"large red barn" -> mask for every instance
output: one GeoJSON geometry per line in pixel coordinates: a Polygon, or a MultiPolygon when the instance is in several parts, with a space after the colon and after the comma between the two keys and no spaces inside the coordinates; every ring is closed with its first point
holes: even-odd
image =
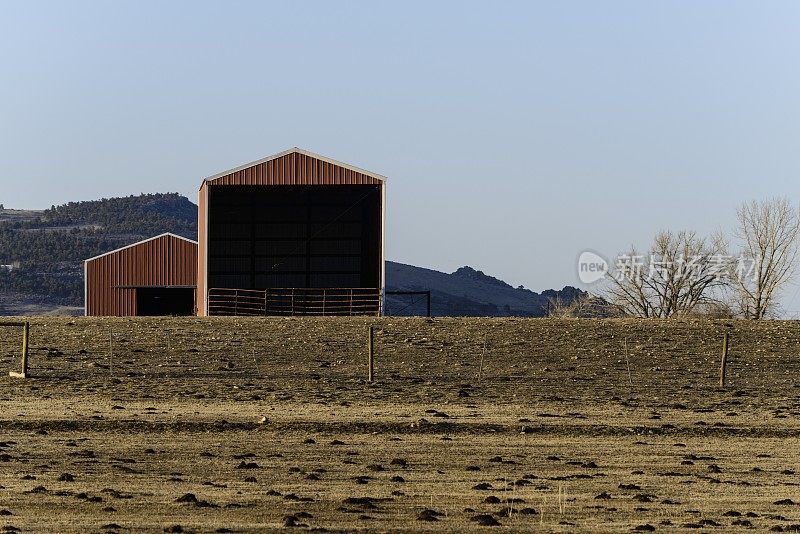
{"type": "Polygon", "coordinates": [[[381,313],[384,282],[384,221],[385,177],[298,148],[294,148],[211,176],[202,182],[199,193],[197,311],[198,315],[364,315],[381,313]]]}

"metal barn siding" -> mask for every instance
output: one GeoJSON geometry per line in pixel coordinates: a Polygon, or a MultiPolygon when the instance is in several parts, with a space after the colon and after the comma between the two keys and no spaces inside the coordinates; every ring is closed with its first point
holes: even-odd
{"type": "MultiPolygon", "coordinates": [[[[385,177],[297,148],[293,149],[217,174],[204,180],[199,190],[198,249],[197,314],[209,315],[208,299],[209,291],[219,287],[234,289],[300,288],[304,285],[268,283],[272,273],[270,269],[249,267],[252,281],[246,284],[235,282],[219,286],[209,282],[209,277],[214,275],[216,258],[208,246],[215,241],[214,232],[225,216],[234,227],[237,221],[231,207],[224,215],[220,210],[220,198],[236,190],[258,192],[259,199],[272,194],[286,195],[301,188],[313,196],[312,191],[324,192],[340,191],[344,194],[348,190],[372,190],[370,202],[374,204],[374,211],[370,212],[366,239],[374,251],[367,261],[370,274],[370,287],[375,286],[379,300],[378,311],[383,307],[380,300],[384,287],[384,229],[385,207],[385,177]],[[310,188],[303,186],[323,186],[310,188]]],[[[241,223],[255,226],[251,239],[261,240],[258,244],[269,245],[264,240],[277,239],[293,239],[310,241],[312,235],[255,236],[265,224],[258,224],[256,220],[272,223],[265,215],[245,220],[242,214],[241,223]]],[[[285,206],[277,208],[266,203],[262,208],[250,207],[252,211],[272,212],[290,207],[285,206]]],[[[246,230],[240,230],[238,238],[234,236],[229,239],[245,239],[246,230]]],[[[318,276],[316,285],[304,287],[323,287],[322,276],[318,276]]],[[[358,286],[330,283],[338,289],[358,286]]],[[[310,262],[304,269],[311,271],[310,262]]],[[[336,278],[334,273],[329,280],[336,278]]]]}
{"type": "Polygon", "coordinates": [[[361,170],[297,149],[293,150],[228,171],[205,180],[204,184],[216,186],[225,185],[382,185],[383,179],[361,170]]]}
{"type": "Polygon", "coordinates": [[[206,315],[205,303],[207,271],[207,254],[204,247],[207,243],[208,198],[208,189],[204,181],[199,194],[198,207],[198,237],[197,256],[196,260],[197,268],[196,294],[195,296],[196,304],[195,306],[197,315],[204,316],[206,315]]]}
{"type": "Polygon", "coordinates": [[[85,260],[85,314],[89,316],[137,316],[136,288],[169,287],[194,287],[197,282],[197,242],[172,234],[163,234],[90,259],[85,260]]]}

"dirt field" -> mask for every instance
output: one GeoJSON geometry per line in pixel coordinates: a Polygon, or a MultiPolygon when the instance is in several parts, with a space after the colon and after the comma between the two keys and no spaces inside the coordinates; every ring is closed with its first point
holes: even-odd
{"type": "Polygon", "coordinates": [[[3,378],[0,393],[0,527],[7,531],[74,532],[260,532],[294,527],[322,531],[460,531],[476,529],[559,532],[800,530],[800,322],[610,321],[523,319],[97,319],[47,317],[31,319],[31,380],[11,379],[5,371],[18,368],[19,329],[0,329],[3,378]],[[731,332],[728,388],[717,387],[723,332],[731,332]],[[375,326],[376,381],[366,383],[366,327],[375,326]]]}

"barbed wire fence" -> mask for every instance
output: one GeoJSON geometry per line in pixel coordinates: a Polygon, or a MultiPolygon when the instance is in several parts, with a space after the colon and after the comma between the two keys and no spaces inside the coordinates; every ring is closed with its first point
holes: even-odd
{"type": "MultiPolygon", "coordinates": [[[[593,390],[598,393],[632,389],[680,391],[685,387],[717,388],[723,333],[730,332],[729,383],[730,388],[758,388],[777,391],[800,386],[800,324],[782,321],[746,322],[706,321],[618,321],[531,319],[440,319],[387,317],[383,318],[277,319],[84,319],[42,318],[31,321],[29,371],[33,379],[86,381],[156,379],[172,381],[271,381],[285,383],[324,381],[352,385],[367,381],[367,326],[374,326],[375,380],[378,385],[481,386],[500,385],[524,392],[593,390]]],[[[6,372],[20,367],[20,332],[0,328],[0,354],[6,372]]]]}

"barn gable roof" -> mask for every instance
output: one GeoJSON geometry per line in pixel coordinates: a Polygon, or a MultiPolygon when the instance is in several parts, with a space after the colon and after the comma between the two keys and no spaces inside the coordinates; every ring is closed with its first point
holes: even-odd
{"type": "Polygon", "coordinates": [[[215,174],[204,179],[201,185],[201,190],[203,185],[235,174],[270,162],[292,154],[297,154],[323,162],[373,179],[379,182],[386,182],[385,176],[362,169],[312,152],[298,147],[293,148],[271,155],[261,159],[238,166],[215,174]]]}
{"type": "Polygon", "coordinates": [[[109,255],[117,253],[124,250],[138,246],[151,241],[166,237],[183,240],[192,244],[197,245],[197,241],[196,241],[168,232],[136,242],[119,248],[93,257],[84,260],[84,262],[90,262],[109,255]]]}

